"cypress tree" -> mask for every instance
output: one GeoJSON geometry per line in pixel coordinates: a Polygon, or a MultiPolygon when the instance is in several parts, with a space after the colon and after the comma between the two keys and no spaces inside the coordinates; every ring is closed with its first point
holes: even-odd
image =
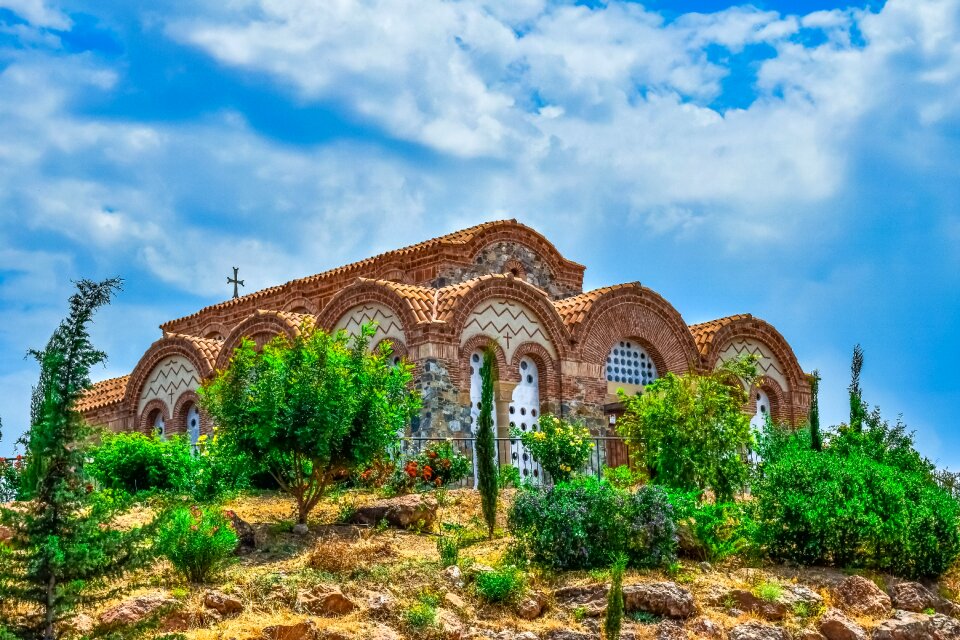
{"type": "Polygon", "coordinates": [[[478,488],[481,495],[482,509],[488,528],[488,536],[492,539],[495,525],[499,487],[496,460],[496,444],[493,429],[493,396],[494,376],[493,355],[490,349],[484,351],[482,366],[480,371],[481,383],[481,394],[476,441],[478,488]]]}
{"type": "Polygon", "coordinates": [[[811,448],[816,451],[822,451],[822,436],[820,424],[818,394],[819,390],[820,376],[818,370],[814,370],[811,376],[811,390],[812,396],[809,414],[809,421],[811,437],[811,448]]]}
{"type": "Polygon", "coordinates": [[[625,554],[619,554],[615,559],[611,569],[611,585],[608,595],[606,612],[604,624],[604,640],[619,640],[620,636],[625,605],[622,585],[623,577],[628,558],[625,554]]]}
{"type": "Polygon", "coordinates": [[[96,309],[108,303],[121,284],[120,279],[109,279],[99,283],[83,280],[77,283],[77,291],[70,299],[70,312],[56,330],[44,350],[29,352],[40,362],[40,377],[31,399],[31,426],[26,438],[26,463],[22,480],[23,497],[29,501],[22,510],[0,509],[0,520],[15,531],[12,545],[0,558],[0,603],[26,612],[12,625],[24,640],[52,640],[58,636],[59,623],[73,616],[77,607],[114,596],[119,591],[116,579],[134,567],[143,556],[145,529],[121,531],[113,522],[119,512],[115,499],[101,496],[85,481],[82,469],[91,431],[73,406],[90,385],[89,369],[105,360],[105,354],[92,347],[87,328],[96,309]]]}
{"type": "Polygon", "coordinates": [[[863,402],[860,384],[860,375],[864,360],[863,349],[858,343],[854,348],[851,365],[851,382],[849,387],[850,407],[850,427],[856,432],[861,432],[864,419],[866,415],[866,409],[863,402]]]}

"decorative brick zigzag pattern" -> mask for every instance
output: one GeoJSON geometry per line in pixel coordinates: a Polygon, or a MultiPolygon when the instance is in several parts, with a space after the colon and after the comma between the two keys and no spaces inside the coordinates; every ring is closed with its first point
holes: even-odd
{"type": "Polygon", "coordinates": [[[338,321],[337,329],[341,328],[352,334],[358,333],[361,325],[374,322],[378,323],[376,336],[384,335],[404,337],[403,328],[395,314],[388,309],[379,305],[365,305],[338,321]]]}
{"type": "Polygon", "coordinates": [[[731,343],[727,347],[721,355],[721,360],[724,361],[735,359],[747,354],[754,354],[761,357],[757,365],[762,375],[772,378],[782,385],[786,386],[786,377],[778,361],[771,355],[764,353],[764,349],[758,344],[741,339],[731,343]]]}
{"type": "Polygon", "coordinates": [[[200,382],[196,369],[189,362],[177,357],[173,357],[164,361],[155,368],[148,379],[140,396],[140,406],[144,405],[152,399],[160,399],[169,404],[171,393],[174,401],[185,391],[198,389],[200,382]]]}

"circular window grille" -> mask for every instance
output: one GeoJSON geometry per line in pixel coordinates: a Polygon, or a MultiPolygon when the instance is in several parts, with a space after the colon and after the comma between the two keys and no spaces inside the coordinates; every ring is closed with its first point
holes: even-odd
{"type": "Polygon", "coordinates": [[[658,378],[656,367],[651,357],[641,346],[631,341],[624,340],[615,344],[608,355],[606,362],[606,380],[610,382],[639,385],[648,385],[658,378]]]}

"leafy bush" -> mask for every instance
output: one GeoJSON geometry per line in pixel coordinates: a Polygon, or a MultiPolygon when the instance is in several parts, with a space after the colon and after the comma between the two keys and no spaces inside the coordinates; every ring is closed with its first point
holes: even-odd
{"type": "Polygon", "coordinates": [[[626,553],[630,565],[636,567],[652,567],[665,565],[675,557],[677,539],[673,508],[665,491],[657,486],[645,486],[630,492],[591,477],[584,477],[546,489],[530,487],[519,492],[509,512],[508,523],[515,537],[536,562],[558,569],[586,569],[607,566],[611,554],[626,553]]]}
{"type": "Polygon", "coordinates": [[[472,461],[448,440],[430,443],[419,455],[407,459],[401,468],[396,468],[390,487],[397,493],[406,493],[421,488],[434,487],[438,488],[461,481],[472,473],[472,461]]]}
{"type": "Polygon", "coordinates": [[[406,609],[403,614],[403,619],[408,628],[415,633],[421,633],[436,626],[437,624],[437,607],[439,603],[439,599],[429,594],[422,594],[416,603],[406,609]]]}
{"type": "Polygon", "coordinates": [[[508,565],[498,569],[478,573],[475,580],[474,587],[478,596],[486,602],[495,603],[502,603],[513,602],[519,599],[526,589],[526,577],[520,569],[512,565],[508,565]]]}
{"type": "Polygon", "coordinates": [[[500,465],[498,472],[498,487],[502,490],[508,488],[520,488],[522,483],[520,472],[519,468],[511,464],[509,465],[500,465]]]}
{"type": "Polygon", "coordinates": [[[668,492],[675,511],[675,518],[682,532],[689,534],[681,546],[684,552],[699,559],[718,561],[741,552],[751,544],[754,528],[754,521],[751,509],[752,504],[731,502],[716,503],[702,502],[702,493],[673,490],[668,492]]]}
{"type": "Polygon", "coordinates": [[[218,507],[202,507],[194,505],[190,507],[175,507],[163,516],[156,542],[156,550],[168,559],[179,572],[191,582],[202,583],[230,563],[239,539],[228,518],[218,507]]]}
{"type": "Polygon", "coordinates": [[[617,487],[623,489],[630,489],[638,486],[642,484],[646,481],[646,474],[640,470],[632,469],[626,465],[622,465],[615,467],[603,466],[603,476],[604,480],[617,487]]]}
{"type": "Polygon", "coordinates": [[[452,525],[444,524],[443,527],[446,531],[437,538],[437,548],[440,559],[441,566],[445,568],[457,564],[459,557],[459,551],[461,543],[460,537],[462,528],[458,525],[452,525]]]}
{"type": "Polygon", "coordinates": [[[5,502],[10,502],[18,499],[20,490],[20,480],[23,467],[23,461],[20,455],[15,460],[11,461],[0,459],[0,503],[5,502]]]}
{"type": "Polygon", "coordinates": [[[804,563],[864,567],[908,577],[940,576],[960,555],[960,504],[934,482],[931,474],[909,451],[906,441],[881,422],[859,433],[841,431],[830,438],[823,451],[811,450],[807,433],[784,433],[772,426],[762,441],[763,462],[753,490],[758,510],[757,538],[771,557],[804,563]]]}
{"type": "Polygon", "coordinates": [[[628,558],[622,554],[617,556],[611,569],[611,586],[608,594],[604,625],[604,640],[619,640],[620,636],[625,605],[622,585],[623,577],[628,558]]]}
{"type": "Polygon", "coordinates": [[[750,386],[756,377],[755,356],[724,363],[718,370],[707,375],[692,373],[679,376],[669,372],[648,386],[642,394],[628,396],[621,390],[619,394],[626,410],[617,423],[617,430],[633,449],[641,454],[651,474],[651,480],[659,485],[687,490],[711,490],[719,501],[730,501],[745,485],[751,473],[742,453],[752,447],[753,439],[749,416],[742,409],[749,396],[738,381],[731,385],[730,380],[745,380],[750,386]]]}
{"type": "Polygon", "coordinates": [[[521,431],[515,428],[511,432],[512,436],[519,439],[530,452],[534,460],[542,466],[556,483],[566,482],[575,473],[581,470],[586,464],[594,445],[590,431],[582,424],[570,422],[545,413],[539,419],[539,431],[521,431]]]}

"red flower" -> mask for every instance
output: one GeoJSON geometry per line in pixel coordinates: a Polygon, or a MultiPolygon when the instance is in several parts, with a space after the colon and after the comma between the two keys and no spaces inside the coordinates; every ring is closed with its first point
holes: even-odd
{"type": "Polygon", "coordinates": [[[428,451],[427,455],[428,455],[429,458],[434,459],[438,456],[437,452],[433,451],[428,451]]]}
{"type": "Polygon", "coordinates": [[[418,474],[417,465],[416,461],[409,461],[405,467],[405,471],[410,478],[416,478],[418,474]]]}
{"type": "Polygon", "coordinates": [[[437,477],[435,481],[435,485],[439,488],[442,484],[442,479],[441,477],[437,477]]]}
{"type": "Polygon", "coordinates": [[[423,476],[425,480],[430,480],[433,474],[433,470],[432,469],[429,465],[425,465],[423,468],[423,476]]]}

